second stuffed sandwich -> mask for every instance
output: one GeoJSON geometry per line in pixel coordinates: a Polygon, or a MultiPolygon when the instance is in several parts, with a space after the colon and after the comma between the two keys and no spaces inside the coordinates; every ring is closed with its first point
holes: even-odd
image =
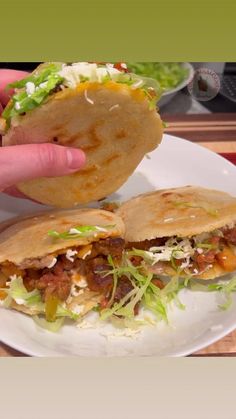
{"type": "Polygon", "coordinates": [[[236,199],[228,194],[223,192],[192,186],[186,186],[152,192],[138,196],[123,204],[116,213],[125,221],[127,247],[132,250],[133,254],[139,261],[144,259],[152,272],[156,275],[172,276],[177,274],[183,277],[194,277],[200,279],[214,279],[236,270],[236,199]]]}

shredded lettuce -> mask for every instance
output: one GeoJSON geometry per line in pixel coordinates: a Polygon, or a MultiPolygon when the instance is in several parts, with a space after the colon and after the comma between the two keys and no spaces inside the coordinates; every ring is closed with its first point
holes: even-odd
{"type": "Polygon", "coordinates": [[[136,74],[113,70],[105,65],[101,66],[90,63],[77,63],[67,66],[62,63],[49,63],[43,67],[38,71],[36,71],[25,78],[10,84],[6,87],[11,88],[18,89],[12,97],[9,103],[1,115],[6,119],[8,129],[11,118],[18,115],[21,115],[34,109],[46,100],[50,94],[57,86],[70,87],[75,88],[78,83],[83,83],[89,81],[97,81],[103,84],[112,80],[118,83],[129,85],[133,89],[141,89],[147,97],[150,109],[155,109],[157,100],[161,97],[162,91],[159,84],[156,80],[149,77],[140,76],[136,74]],[[88,76],[82,73],[85,72],[88,76]],[[28,88],[31,84],[31,89],[28,88]]]}
{"type": "MultiPolygon", "coordinates": [[[[136,304],[141,303],[148,309],[152,311],[156,315],[158,319],[164,319],[168,324],[168,318],[167,311],[169,303],[174,300],[177,306],[181,309],[185,308],[178,298],[178,292],[185,286],[179,282],[178,274],[169,281],[163,289],[158,288],[152,281],[154,274],[146,269],[143,265],[138,266],[133,266],[129,259],[131,253],[135,252],[127,252],[124,258],[122,267],[116,267],[112,263],[112,268],[109,272],[109,274],[116,274],[118,278],[124,275],[132,282],[133,289],[118,302],[113,305],[113,307],[104,309],[100,313],[101,319],[105,320],[114,316],[121,316],[125,319],[134,319],[134,311],[136,304]]],[[[144,251],[138,251],[138,255],[144,251]]],[[[108,273],[104,273],[106,276],[108,273]]]]}
{"type": "Polygon", "coordinates": [[[223,294],[223,295],[225,299],[225,303],[220,305],[219,304],[219,308],[223,310],[227,310],[232,304],[232,293],[236,291],[236,276],[229,281],[230,282],[213,284],[208,285],[208,290],[211,291],[218,291],[223,294]]]}
{"type": "Polygon", "coordinates": [[[184,208],[196,208],[205,210],[207,214],[208,214],[215,217],[218,216],[218,210],[214,208],[212,208],[204,204],[199,205],[192,202],[182,201],[176,201],[178,202],[173,202],[174,206],[184,208]]]}
{"type": "MultiPolygon", "coordinates": [[[[218,231],[214,230],[213,232],[202,235],[202,234],[194,236],[190,238],[186,238],[172,237],[167,240],[164,245],[160,246],[154,246],[147,250],[133,249],[127,252],[129,256],[138,256],[142,257],[144,263],[149,266],[155,265],[159,262],[169,262],[169,266],[171,266],[175,272],[179,273],[184,272],[184,274],[190,275],[191,273],[189,270],[191,266],[193,266],[195,252],[197,251],[200,255],[200,249],[202,249],[202,253],[211,250],[220,250],[219,243],[210,243],[212,237],[216,235],[218,231]]],[[[193,270],[192,276],[196,275],[198,272],[194,273],[193,270]]]]}
{"type": "MultiPolygon", "coordinates": [[[[6,308],[10,307],[12,300],[27,307],[31,307],[33,308],[45,316],[46,314],[46,304],[42,300],[41,295],[39,290],[35,290],[28,292],[24,286],[22,277],[18,276],[13,276],[8,288],[1,289],[6,292],[7,296],[3,304],[6,308]]],[[[55,324],[55,330],[60,322],[66,318],[66,317],[76,321],[78,319],[79,315],[75,313],[70,310],[63,307],[61,303],[57,305],[56,310],[55,318],[50,322],[45,319],[40,319],[39,323],[46,325],[48,323],[55,324]]],[[[51,328],[54,329],[53,325],[51,328]]]]}
{"type": "Polygon", "coordinates": [[[198,249],[199,248],[210,250],[213,250],[218,248],[218,246],[214,244],[206,243],[202,243],[198,242],[197,245],[198,249]]]}
{"type": "Polygon", "coordinates": [[[179,268],[175,260],[186,259],[186,262],[189,263],[190,257],[194,254],[194,250],[191,243],[188,238],[178,240],[177,238],[171,238],[166,241],[165,245],[161,246],[156,246],[152,247],[147,251],[137,249],[133,248],[129,253],[131,255],[135,255],[140,256],[144,259],[147,264],[153,265],[160,261],[170,261],[171,265],[176,272],[179,268]]]}
{"type": "Polygon", "coordinates": [[[124,254],[122,266],[116,267],[110,254],[108,260],[112,269],[103,275],[111,274],[116,276],[117,282],[121,276],[125,276],[129,279],[133,287],[131,291],[123,297],[120,301],[115,303],[112,307],[101,310],[100,315],[101,319],[104,320],[112,316],[112,315],[121,316],[128,318],[134,318],[134,310],[137,303],[141,302],[142,299],[152,279],[153,274],[149,272],[141,272],[138,268],[133,266],[128,259],[124,254]]]}
{"type": "Polygon", "coordinates": [[[64,322],[64,318],[59,318],[52,322],[48,322],[45,318],[37,316],[33,316],[33,319],[38,326],[51,332],[53,332],[55,333],[59,331],[62,326],[64,322]]]}
{"type": "Polygon", "coordinates": [[[1,115],[6,119],[8,125],[11,118],[17,115],[23,114],[39,106],[49,95],[52,90],[58,85],[62,83],[63,79],[58,73],[58,71],[61,67],[61,64],[57,63],[51,63],[40,71],[41,72],[36,72],[23,79],[10,84],[9,84],[8,88],[16,88],[20,90],[13,95],[10,102],[1,115]],[[35,90],[29,95],[26,90],[26,85],[30,82],[35,86],[35,90]]]}
{"type": "Polygon", "coordinates": [[[150,264],[153,264],[153,256],[151,252],[139,249],[133,248],[132,250],[127,252],[127,256],[139,256],[143,258],[143,260],[150,264]]]}
{"type": "Polygon", "coordinates": [[[145,283],[141,287],[137,287],[135,295],[133,295],[131,299],[128,303],[117,309],[116,309],[114,313],[119,316],[130,317],[134,317],[134,311],[136,304],[137,304],[142,301],[144,295],[150,283],[153,276],[153,274],[149,272],[145,278],[145,283]]]}
{"type": "Polygon", "coordinates": [[[189,70],[183,67],[182,63],[169,63],[147,62],[141,62],[137,63],[127,63],[128,69],[137,74],[141,76],[145,76],[150,77],[157,80],[161,88],[165,91],[172,89],[178,86],[189,74],[189,70]]]}
{"type": "Polygon", "coordinates": [[[185,306],[180,302],[178,295],[179,291],[183,288],[183,284],[180,281],[178,275],[175,275],[165,286],[163,289],[158,288],[155,284],[151,283],[148,290],[144,297],[144,306],[149,309],[159,318],[163,320],[168,324],[168,307],[172,301],[177,305],[179,309],[184,310],[185,306]]]}
{"type": "Polygon", "coordinates": [[[115,294],[117,288],[118,280],[118,276],[115,267],[115,265],[111,256],[112,255],[108,255],[108,259],[107,259],[109,264],[110,264],[113,269],[113,286],[111,296],[109,301],[108,304],[109,307],[113,305],[115,294]]]}
{"type": "Polygon", "coordinates": [[[9,287],[10,288],[4,288],[3,290],[7,293],[8,297],[5,301],[6,301],[6,305],[9,306],[11,302],[12,299],[19,304],[23,304],[29,306],[34,306],[41,302],[41,297],[40,292],[36,289],[30,292],[28,292],[23,283],[23,281],[22,277],[18,276],[14,276],[10,282],[9,287]]]}
{"type": "Polygon", "coordinates": [[[68,318],[77,321],[80,316],[79,314],[75,313],[72,311],[66,308],[61,305],[60,304],[57,308],[56,317],[59,318],[63,318],[67,317],[68,318]]]}
{"type": "Polygon", "coordinates": [[[26,83],[28,82],[32,82],[37,86],[42,83],[46,81],[49,77],[60,70],[62,66],[62,64],[58,63],[50,63],[46,66],[45,66],[38,72],[33,73],[23,79],[15,81],[15,82],[9,84],[8,86],[11,88],[17,88],[19,89],[25,87],[26,83]]]}
{"type": "Polygon", "coordinates": [[[222,295],[225,300],[225,303],[218,305],[219,309],[226,310],[230,308],[232,304],[232,293],[236,291],[236,276],[234,276],[231,280],[223,282],[219,281],[210,284],[206,283],[198,282],[195,280],[191,279],[189,282],[190,289],[193,291],[208,292],[218,292],[222,295]]]}
{"type": "Polygon", "coordinates": [[[163,121],[162,122],[163,128],[168,128],[169,126],[169,124],[167,122],[163,121]]]}
{"type": "Polygon", "coordinates": [[[67,239],[85,237],[92,235],[97,232],[106,232],[106,231],[115,227],[115,225],[95,226],[88,225],[86,226],[76,226],[65,232],[60,233],[55,230],[52,230],[48,231],[48,235],[55,238],[60,239],[67,239]]]}

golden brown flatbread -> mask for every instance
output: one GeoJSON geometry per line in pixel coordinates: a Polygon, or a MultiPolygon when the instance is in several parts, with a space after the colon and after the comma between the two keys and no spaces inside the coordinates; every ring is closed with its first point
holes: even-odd
{"type": "Polygon", "coordinates": [[[73,209],[75,210],[55,211],[46,212],[30,218],[19,220],[12,225],[5,229],[0,234],[0,263],[7,261],[19,265],[28,261],[41,258],[50,254],[75,246],[85,245],[101,238],[113,237],[118,236],[123,237],[124,233],[124,226],[122,220],[115,214],[99,209],[73,209]],[[98,231],[92,236],[86,237],[56,240],[48,235],[48,231],[55,230],[60,233],[67,231],[76,226],[84,226],[82,225],[101,226],[112,226],[106,231],[98,231]]]}
{"type": "MultiPolygon", "coordinates": [[[[9,263],[14,264],[17,269],[34,268],[41,268],[38,265],[42,260],[44,268],[46,260],[48,264],[54,255],[66,253],[66,250],[72,247],[83,246],[98,240],[110,237],[124,237],[124,225],[120,217],[113,213],[98,209],[73,209],[75,210],[54,211],[50,211],[20,218],[16,217],[4,223],[0,224],[0,264],[9,263]],[[96,226],[102,228],[87,237],[64,239],[56,239],[48,235],[49,230],[53,230],[62,233],[78,226],[96,226]]],[[[65,304],[65,308],[73,311],[79,304],[81,308],[81,315],[85,315],[89,311],[98,304],[102,297],[100,293],[92,291],[88,289],[83,289],[83,293],[77,296],[73,296],[65,304]]],[[[9,307],[32,316],[43,313],[39,304],[28,306],[12,300],[9,307]]]]}
{"type": "Polygon", "coordinates": [[[136,242],[146,240],[150,240],[159,237],[169,237],[173,236],[186,237],[190,237],[205,232],[209,232],[236,221],[236,198],[224,192],[204,188],[195,186],[186,186],[184,187],[165,189],[151,192],[137,196],[122,204],[116,212],[123,220],[125,224],[125,239],[129,242],[136,242]]]}
{"type": "MultiPolygon", "coordinates": [[[[120,206],[116,213],[122,218],[125,224],[125,238],[127,242],[131,242],[135,249],[135,243],[162,237],[169,238],[176,236],[182,238],[190,238],[196,235],[213,231],[229,225],[233,225],[236,221],[236,198],[224,192],[194,186],[183,187],[160,190],[140,195],[131,199],[120,206]]],[[[205,272],[200,272],[194,276],[200,279],[215,279],[228,273],[215,261],[205,272]]],[[[177,274],[170,263],[166,263],[164,269],[165,275],[172,276],[177,274]]],[[[182,277],[189,276],[189,273],[185,274],[184,269],[181,273],[182,277]]]]}

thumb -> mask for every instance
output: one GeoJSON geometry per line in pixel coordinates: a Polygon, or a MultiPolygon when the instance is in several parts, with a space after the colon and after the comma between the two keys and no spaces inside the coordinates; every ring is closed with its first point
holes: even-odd
{"type": "Polygon", "coordinates": [[[80,169],[85,163],[85,153],[81,150],[47,143],[45,144],[39,144],[19,145],[0,148],[0,192],[7,188],[20,182],[40,177],[47,177],[60,176],[72,173],[80,169]]]}

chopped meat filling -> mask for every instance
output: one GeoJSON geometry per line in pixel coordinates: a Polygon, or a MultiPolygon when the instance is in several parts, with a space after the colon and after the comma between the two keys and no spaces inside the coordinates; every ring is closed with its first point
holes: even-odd
{"type": "MultiPolygon", "coordinates": [[[[118,262],[121,258],[125,243],[123,239],[119,238],[108,238],[93,243],[91,251],[83,260],[75,257],[73,261],[68,259],[65,254],[58,255],[56,264],[50,268],[43,268],[40,263],[36,265],[38,267],[19,270],[15,265],[10,263],[3,265],[0,269],[0,285],[6,286],[6,282],[8,277],[15,274],[22,276],[25,287],[29,291],[36,289],[40,291],[44,302],[52,295],[56,297],[61,301],[66,301],[70,294],[71,290],[73,273],[78,273],[86,278],[90,290],[99,292],[107,296],[111,292],[113,285],[113,275],[105,275],[111,268],[107,260],[108,254],[113,258],[114,262],[118,262]]],[[[82,248],[77,248],[78,251],[82,248]]]]}
{"type": "Polygon", "coordinates": [[[231,228],[224,230],[223,231],[225,240],[229,243],[235,245],[236,245],[236,227],[232,228],[231,228]]]}
{"type": "Polygon", "coordinates": [[[215,261],[216,255],[217,252],[214,250],[210,250],[205,253],[200,254],[197,252],[194,253],[193,259],[196,263],[199,271],[201,272],[203,271],[210,265],[215,261]]]}
{"type": "MultiPolygon", "coordinates": [[[[230,272],[235,269],[236,263],[236,255],[230,247],[236,244],[236,227],[230,228],[226,227],[217,232],[213,232],[212,236],[207,239],[203,244],[200,244],[200,251],[194,237],[189,239],[188,238],[189,245],[193,250],[193,254],[189,254],[188,259],[180,258],[174,258],[174,251],[170,259],[163,259],[152,265],[151,269],[154,274],[165,274],[165,268],[171,266],[175,265],[176,268],[183,265],[185,270],[186,266],[189,271],[195,274],[203,272],[211,267],[214,263],[218,263],[225,271],[230,272]],[[224,253],[224,249],[228,250],[224,253]]],[[[153,247],[159,246],[168,247],[168,242],[171,238],[169,237],[163,237],[150,240],[146,240],[139,242],[131,242],[126,244],[126,249],[135,249],[149,251],[153,247]]],[[[134,266],[140,265],[142,261],[142,256],[132,256],[130,259],[134,266]]],[[[187,239],[182,238],[176,238],[176,242],[187,239]]]]}
{"type": "Polygon", "coordinates": [[[122,255],[122,253],[124,249],[124,240],[121,238],[108,238],[94,243],[90,255],[88,255],[86,259],[92,259],[98,255],[102,255],[106,256],[110,255],[115,259],[120,259],[122,255]]]}
{"type": "Polygon", "coordinates": [[[115,212],[119,207],[119,205],[115,202],[105,202],[101,204],[101,208],[107,211],[111,212],[115,212]]]}
{"type": "Polygon", "coordinates": [[[146,240],[138,242],[131,242],[127,243],[126,248],[131,249],[133,248],[141,250],[148,250],[152,247],[165,245],[165,244],[168,239],[169,238],[162,237],[164,238],[158,238],[150,240],[146,240]]]}

